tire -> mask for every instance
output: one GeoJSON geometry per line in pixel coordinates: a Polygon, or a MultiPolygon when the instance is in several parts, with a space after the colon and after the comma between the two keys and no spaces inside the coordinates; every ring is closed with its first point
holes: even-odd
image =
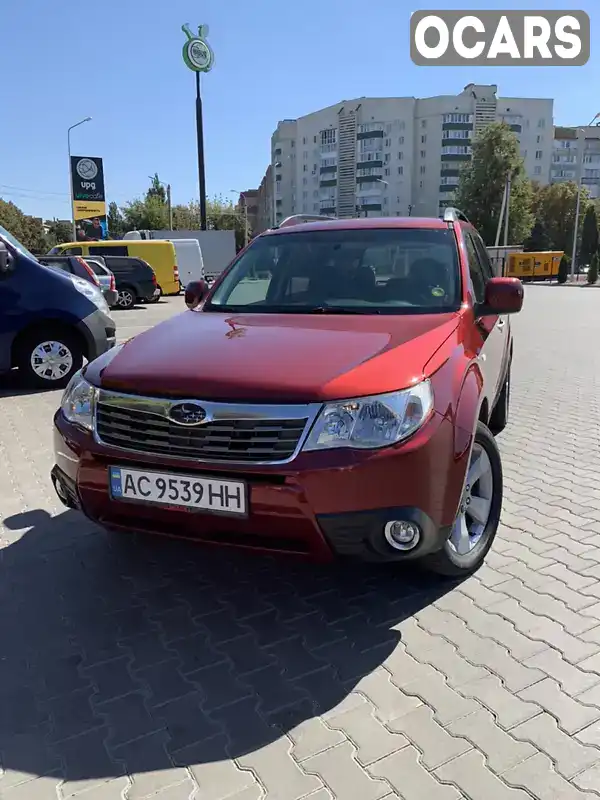
{"type": "Polygon", "coordinates": [[[123,287],[118,290],[118,298],[116,308],[127,309],[132,309],[136,302],[136,296],[134,290],[129,287],[123,287]]]}
{"type": "Polygon", "coordinates": [[[25,335],[22,340],[18,342],[15,362],[20,374],[28,387],[46,390],[61,389],[67,385],[73,375],[82,367],[84,355],[83,346],[77,335],[68,330],[49,327],[48,329],[35,331],[25,335]],[[44,352],[51,357],[53,353],[56,360],[53,364],[47,364],[46,371],[41,360],[44,356],[44,352]]]}
{"type": "Polygon", "coordinates": [[[495,439],[491,432],[483,423],[478,422],[467,475],[471,472],[483,453],[490,464],[481,463],[485,467],[490,467],[484,472],[483,481],[477,480],[467,493],[467,483],[451,534],[442,549],[425,557],[422,561],[423,566],[429,570],[448,577],[465,577],[476,571],[483,563],[496,535],[500,520],[503,492],[503,484],[501,458],[495,439]],[[477,539],[470,533],[475,524],[475,519],[468,514],[462,515],[461,508],[475,507],[473,500],[480,499],[489,494],[489,509],[487,520],[480,531],[476,531],[477,539]],[[458,535],[459,530],[465,532],[465,527],[460,525],[462,518],[467,526],[468,541],[458,535]],[[464,553],[459,553],[456,544],[459,539],[464,543],[464,553]],[[455,531],[457,535],[453,544],[455,531]],[[462,505],[468,499],[468,504],[462,505]]]}
{"type": "Polygon", "coordinates": [[[501,433],[505,428],[508,422],[510,406],[511,364],[509,364],[507,373],[503,387],[490,417],[489,426],[490,431],[495,435],[501,433]]]}

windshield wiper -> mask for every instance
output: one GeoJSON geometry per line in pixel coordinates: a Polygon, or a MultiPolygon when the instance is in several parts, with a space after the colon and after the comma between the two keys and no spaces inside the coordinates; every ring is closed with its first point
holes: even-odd
{"type": "Polygon", "coordinates": [[[343,307],[324,305],[301,309],[303,313],[320,314],[360,315],[381,314],[380,310],[376,308],[360,307],[343,307]]]}

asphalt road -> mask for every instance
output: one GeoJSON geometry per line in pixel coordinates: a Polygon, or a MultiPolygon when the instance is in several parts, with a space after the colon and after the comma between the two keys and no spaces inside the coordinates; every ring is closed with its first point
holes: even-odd
{"type": "MultiPolygon", "coordinates": [[[[578,288],[527,287],[524,312],[514,320],[516,336],[511,423],[501,438],[506,490],[500,534],[484,568],[462,584],[436,582],[412,570],[318,567],[143,537],[110,537],[58,503],[50,484],[51,418],[60,394],[21,394],[13,379],[0,383],[0,521],[0,793],[1,800],[40,800],[76,797],[80,800],[189,800],[276,800],[470,799],[475,800],[579,800],[600,794],[600,293],[578,288]]],[[[181,298],[115,314],[123,340],[184,307],[181,298]]]]}

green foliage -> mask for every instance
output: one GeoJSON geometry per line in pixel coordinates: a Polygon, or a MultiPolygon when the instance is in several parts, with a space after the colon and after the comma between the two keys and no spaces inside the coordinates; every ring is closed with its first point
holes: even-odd
{"type": "MultiPolygon", "coordinates": [[[[577,201],[577,194],[578,188],[576,183],[570,181],[535,188],[532,206],[535,216],[544,226],[549,236],[552,249],[570,252],[572,248],[577,201]]],[[[584,186],[581,191],[580,212],[580,231],[587,210],[588,200],[588,193],[584,186]]]]}
{"type": "Polygon", "coordinates": [[[165,188],[159,178],[158,173],[155,173],[151,180],[151,184],[146,194],[146,199],[154,198],[158,198],[164,205],[167,201],[165,188]]]}
{"type": "Polygon", "coordinates": [[[530,181],[526,177],[523,160],[520,155],[518,138],[505,123],[492,123],[486,127],[473,143],[473,156],[471,162],[461,171],[455,203],[475,225],[487,246],[494,244],[507,174],[512,175],[509,221],[509,243],[521,243],[530,233],[533,221],[531,210],[532,189],[530,181]]]}
{"type": "Polygon", "coordinates": [[[524,252],[543,252],[551,249],[550,240],[542,222],[536,221],[532,229],[530,236],[524,241],[523,246],[524,252]]]}
{"type": "Polygon", "coordinates": [[[107,218],[107,224],[109,237],[113,239],[120,239],[127,231],[125,221],[122,213],[117,204],[114,201],[109,203],[107,218]]]}
{"type": "Polygon", "coordinates": [[[73,240],[73,231],[72,226],[70,223],[54,219],[48,226],[48,230],[46,234],[46,242],[48,249],[50,249],[59,244],[70,242],[73,240]]]}
{"type": "Polygon", "coordinates": [[[597,282],[598,278],[599,268],[599,257],[598,252],[595,252],[592,257],[590,265],[588,270],[587,277],[587,282],[589,285],[593,285],[597,282]]]}
{"type": "Polygon", "coordinates": [[[14,203],[0,199],[0,224],[24,245],[28,249],[36,254],[45,254],[49,248],[45,235],[43,224],[41,219],[24,214],[14,203]]]}
{"type": "Polygon", "coordinates": [[[200,226],[200,216],[199,203],[196,201],[191,201],[186,205],[175,205],[172,210],[173,220],[173,226],[175,230],[197,230],[200,226]]]}
{"type": "Polygon", "coordinates": [[[159,230],[169,228],[168,211],[166,206],[159,197],[151,196],[144,200],[138,199],[127,203],[122,209],[125,231],[138,230],[159,230]]]}
{"type": "Polygon", "coordinates": [[[559,267],[557,279],[559,284],[564,284],[567,280],[569,275],[570,265],[570,258],[565,254],[562,258],[559,267]]]}
{"type": "Polygon", "coordinates": [[[584,218],[581,235],[580,256],[581,263],[589,263],[598,250],[600,242],[599,237],[597,213],[594,204],[590,203],[587,208],[584,218]]]}

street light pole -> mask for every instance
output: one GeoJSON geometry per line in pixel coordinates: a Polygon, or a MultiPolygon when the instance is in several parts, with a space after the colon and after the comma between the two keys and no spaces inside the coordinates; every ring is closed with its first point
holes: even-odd
{"type": "MultiPolygon", "coordinates": [[[[166,198],[168,215],[169,225],[169,230],[172,231],[173,229],[173,217],[172,210],[171,189],[171,185],[163,182],[159,180],[159,184],[165,188],[166,192],[166,198]]],[[[149,176],[150,181],[154,181],[154,176],[149,176]]]]}
{"type": "MultiPolygon", "coordinates": [[[[577,193],[576,210],[573,237],[571,267],[570,274],[573,279],[576,267],[577,243],[579,220],[580,214],[583,171],[583,149],[579,156],[579,135],[582,129],[577,129],[578,156],[577,154],[578,170],[577,193]]],[[[593,118],[587,127],[591,127],[600,116],[598,112],[593,118]]],[[[582,143],[585,144],[585,137],[582,143]]]]}
{"type": "Polygon", "coordinates": [[[92,117],[86,117],[68,128],[67,132],[68,146],[68,173],[70,190],[72,223],[73,241],[77,241],[76,230],[76,223],[74,209],[74,201],[73,184],[71,170],[71,141],[70,136],[73,129],[87,122],[91,121],[92,117]]]}

